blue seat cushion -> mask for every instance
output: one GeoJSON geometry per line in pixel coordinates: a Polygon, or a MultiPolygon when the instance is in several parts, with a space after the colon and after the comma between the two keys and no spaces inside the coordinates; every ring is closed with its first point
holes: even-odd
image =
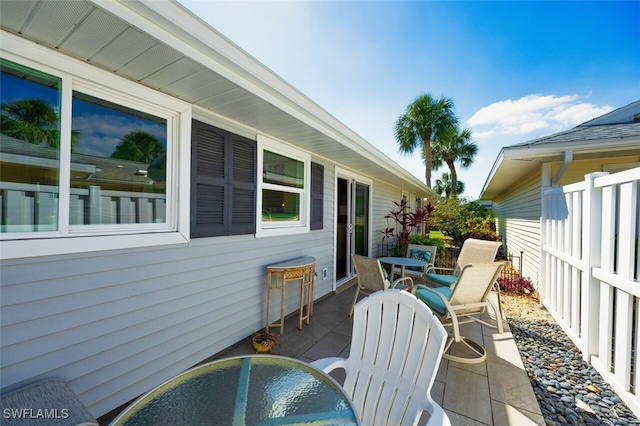
{"type": "Polygon", "coordinates": [[[454,275],[436,274],[426,274],[426,279],[437,284],[442,286],[451,287],[456,282],[458,278],[454,275]]]}
{"type": "Polygon", "coordinates": [[[438,295],[433,293],[434,292],[442,294],[448,300],[452,291],[449,287],[439,287],[428,290],[421,288],[417,289],[415,294],[417,298],[423,302],[433,310],[442,315],[446,315],[446,307],[442,299],[438,295]]]}
{"type": "MultiPolygon", "coordinates": [[[[409,253],[409,258],[423,261],[428,264],[431,260],[431,251],[424,251],[415,249],[411,249],[409,253]]],[[[425,269],[422,267],[415,267],[407,266],[406,269],[409,270],[422,272],[425,269]]]]}

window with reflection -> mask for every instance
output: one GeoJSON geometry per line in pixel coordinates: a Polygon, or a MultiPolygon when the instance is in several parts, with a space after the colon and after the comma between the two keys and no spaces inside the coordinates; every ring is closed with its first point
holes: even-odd
{"type": "Polygon", "coordinates": [[[0,230],[3,239],[25,239],[24,233],[39,233],[37,238],[86,233],[95,234],[166,231],[173,216],[167,204],[171,169],[167,167],[168,149],[171,142],[170,129],[175,127],[179,113],[140,98],[70,76],[64,78],[42,71],[0,57],[0,230]]]}
{"type": "Polygon", "coordinates": [[[161,223],[166,222],[166,185],[167,121],[161,118],[79,92],[74,91],[72,105],[72,142],[70,186],[70,225],[161,223]]]}
{"type": "Polygon", "coordinates": [[[0,58],[0,103],[1,107],[0,124],[0,180],[1,232],[30,232],[53,231],[58,229],[58,215],[60,156],[60,141],[61,79],[57,77],[22,66],[0,58]]]}

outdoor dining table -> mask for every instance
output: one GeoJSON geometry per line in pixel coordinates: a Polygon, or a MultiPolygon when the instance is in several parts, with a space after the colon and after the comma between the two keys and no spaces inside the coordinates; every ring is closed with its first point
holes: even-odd
{"type": "Polygon", "coordinates": [[[274,425],[307,424],[358,425],[359,421],[351,400],[340,385],[330,376],[322,371],[297,359],[273,355],[248,355],[213,361],[191,369],[167,381],[138,399],[115,419],[110,425],[200,425],[204,424],[227,425],[274,425]]]}
{"type": "Polygon", "coordinates": [[[427,262],[416,259],[404,257],[380,257],[378,260],[382,263],[391,265],[391,272],[397,266],[401,267],[401,275],[404,279],[405,275],[405,267],[420,267],[425,268],[429,266],[427,262]]]}

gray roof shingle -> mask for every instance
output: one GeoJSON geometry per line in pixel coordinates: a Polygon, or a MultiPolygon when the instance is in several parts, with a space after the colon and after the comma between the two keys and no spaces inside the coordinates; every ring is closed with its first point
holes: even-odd
{"type": "Polygon", "coordinates": [[[608,125],[592,126],[578,126],[566,131],[545,136],[534,140],[519,144],[512,145],[509,147],[522,147],[532,145],[540,146],[546,144],[574,142],[578,141],[582,142],[598,140],[634,138],[640,138],[640,122],[636,123],[628,123],[608,125]]]}

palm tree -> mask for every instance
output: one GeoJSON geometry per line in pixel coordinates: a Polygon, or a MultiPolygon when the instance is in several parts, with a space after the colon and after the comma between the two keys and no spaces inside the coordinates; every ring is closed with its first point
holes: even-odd
{"type": "MultiPolygon", "coordinates": [[[[54,107],[43,99],[35,98],[25,98],[15,100],[2,104],[0,118],[0,132],[7,135],[26,142],[37,145],[47,145],[53,148],[59,148],[60,142],[60,120],[59,115],[54,107]]],[[[71,150],[75,152],[75,147],[79,141],[80,133],[78,130],[71,130],[71,150]]]]}
{"type": "Polygon", "coordinates": [[[2,128],[2,133],[27,142],[38,145],[45,144],[54,148],[58,148],[60,135],[59,128],[59,117],[53,106],[41,99],[35,98],[13,100],[2,105],[2,115],[0,116],[2,128]]]}
{"type": "Polygon", "coordinates": [[[471,131],[468,129],[459,130],[458,126],[452,126],[440,131],[434,140],[432,164],[434,168],[440,168],[445,162],[450,170],[451,188],[451,193],[455,196],[459,195],[457,175],[455,164],[458,161],[464,169],[471,165],[478,150],[477,145],[471,141],[471,131]]]}
{"type": "Polygon", "coordinates": [[[150,163],[164,153],[164,148],[161,142],[153,135],[145,131],[140,130],[130,132],[125,135],[120,143],[116,147],[111,157],[144,163],[150,163]]]}
{"type": "Polygon", "coordinates": [[[399,117],[395,124],[395,136],[399,144],[400,153],[411,154],[419,145],[426,165],[425,175],[426,185],[431,189],[432,153],[431,142],[443,129],[457,125],[458,120],[454,112],[454,104],[452,99],[444,97],[436,99],[429,94],[421,94],[407,107],[405,114],[399,117]]]}
{"type": "MultiPolygon", "coordinates": [[[[440,197],[444,193],[446,198],[448,198],[452,195],[451,177],[449,173],[443,172],[441,179],[436,179],[434,190],[440,197]]],[[[465,189],[465,184],[461,181],[457,181],[457,195],[461,195],[465,189]]]]}

